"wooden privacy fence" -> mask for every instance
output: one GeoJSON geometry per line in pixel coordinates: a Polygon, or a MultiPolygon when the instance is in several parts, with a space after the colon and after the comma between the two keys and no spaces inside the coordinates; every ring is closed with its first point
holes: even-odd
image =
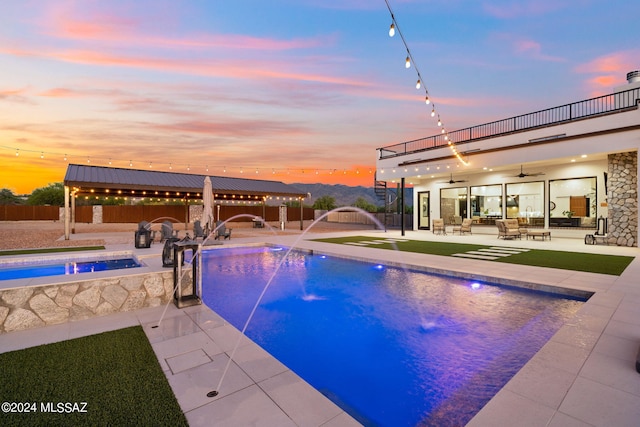
{"type": "Polygon", "coordinates": [[[37,220],[59,220],[59,206],[48,206],[0,205],[0,220],[3,221],[37,220]]]}
{"type": "MultiPolygon", "coordinates": [[[[101,218],[96,218],[95,222],[110,223],[138,223],[142,221],[151,221],[161,218],[167,218],[174,222],[191,222],[198,218],[189,218],[187,207],[183,205],[147,205],[125,206],[109,206],[98,207],[102,212],[101,218]]],[[[62,220],[61,212],[63,209],[57,206],[26,206],[0,205],[0,221],[50,220],[55,221],[62,220]]],[[[236,215],[247,214],[262,217],[267,221],[279,221],[279,206],[273,206],[256,206],[220,206],[220,220],[226,220],[236,215]]],[[[94,223],[94,218],[94,206],[76,206],[75,217],[76,223],[94,223]]],[[[300,221],[300,208],[287,207],[287,221],[300,221]]],[[[303,208],[303,220],[314,220],[314,210],[310,208],[303,208]]],[[[233,220],[240,222],[250,222],[252,217],[242,217],[233,220]]],[[[214,207],[214,215],[218,217],[218,207],[214,207]]]]}
{"type": "MultiPolygon", "coordinates": [[[[261,217],[268,221],[279,221],[279,206],[265,206],[263,211],[263,206],[238,206],[220,205],[220,219],[224,221],[236,215],[245,214],[253,215],[261,217]]],[[[287,221],[300,221],[300,207],[287,207],[287,221]]],[[[314,209],[310,208],[303,208],[303,220],[314,220],[314,209]]],[[[253,219],[250,217],[242,217],[232,220],[235,222],[249,222],[253,219]]],[[[218,218],[217,207],[214,210],[215,217],[218,218]]]]}
{"type": "Polygon", "coordinates": [[[102,223],[138,223],[142,221],[152,221],[159,218],[167,218],[174,222],[187,222],[187,208],[183,205],[138,205],[134,206],[102,206],[102,223]]]}

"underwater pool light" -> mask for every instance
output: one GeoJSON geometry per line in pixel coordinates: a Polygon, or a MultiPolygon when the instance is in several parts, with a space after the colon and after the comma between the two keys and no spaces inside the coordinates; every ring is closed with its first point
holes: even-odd
{"type": "Polygon", "coordinates": [[[475,282],[471,284],[471,288],[475,290],[479,289],[481,288],[481,284],[477,282],[475,282]]]}
{"type": "Polygon", "coordinates": [[[383,270],[384,268],[385,267],[381,264],[377,264],[374,268],[377,270],[383,270]]]}

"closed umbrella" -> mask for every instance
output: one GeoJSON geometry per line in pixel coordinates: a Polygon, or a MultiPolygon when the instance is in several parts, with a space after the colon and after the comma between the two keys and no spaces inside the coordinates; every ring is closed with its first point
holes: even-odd
{"type": "Polygon", "coordinates": [[[203,195],[203,199],[202,197],[204,207],[201,222],[204,226],[205,230],[209,230],[213,229],[213,221],[214,223],[212,201],[213,201],[212,186],[211,180],[208,175],[204,180],[203,195]]]}

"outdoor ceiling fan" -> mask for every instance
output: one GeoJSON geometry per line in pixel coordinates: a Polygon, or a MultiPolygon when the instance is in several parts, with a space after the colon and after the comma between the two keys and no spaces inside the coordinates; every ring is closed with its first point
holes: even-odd
{"type": "Polygon", "coordinates": [[[467,182],[467,180],[454,180],[452,175],[451,173],[451,177],[449,181],[444,181],[439,183],[452,184],[464,182],[467,182]]]}
{"type": "Polygon", "coordinates": [[[524,178],[530,176],[535,176],[544,175],[544,173],[543,172],[529,173],[524,173],[522,164],[521,166],[521,170],[519,174],[517,175],[515,175],[515,177],[524,178]]]}

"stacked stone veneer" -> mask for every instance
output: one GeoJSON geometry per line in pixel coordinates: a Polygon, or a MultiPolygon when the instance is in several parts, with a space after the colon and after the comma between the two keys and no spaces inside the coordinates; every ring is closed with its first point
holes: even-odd
{"type": "Polygon", "coordinates": [[[621,246],[638,247],[638,193],[637,180],[638,176],[637,152],[627,152],[608,155],[608,191],[607,197],[608,209],[608,237],[609,243],[621,246]]]}
{"type": "Polygon", "coordinates": [[[173,294],[173,270],[162,272],[133,275],[104,279],[81,281],[71,283],[0,290],[0,334],[3,333],[40,327],[115,313],[135,310],[146,307],[153,307],[168,303],[173,294]]]}

